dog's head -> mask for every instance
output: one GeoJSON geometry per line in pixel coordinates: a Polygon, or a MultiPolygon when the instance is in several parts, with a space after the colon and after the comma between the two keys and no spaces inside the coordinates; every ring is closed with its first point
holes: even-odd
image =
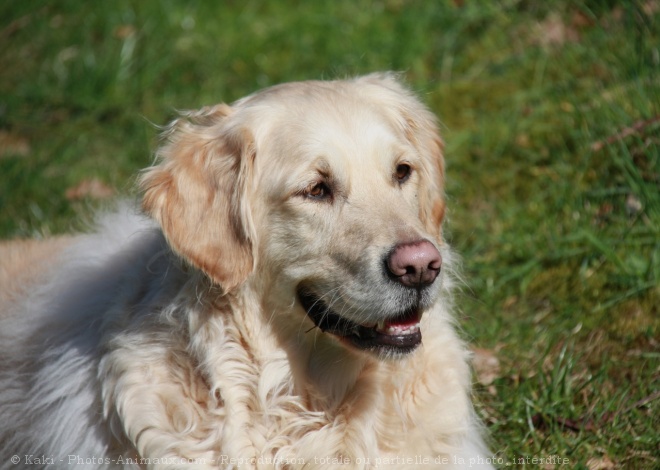
{"type": "Polygon", "coordinates": [[[144,192],[144,208],[159,222],[172,248],[230,294],[250,279],[260,284],[267,310],[286,305],[287,319],[296,314],[301,328],[306,318],[328,335],[354,347],[379,353],[407,353],[421,344],[420,318],[437,301],[443,261],[441,225],[444,214],[442,144],[433,115],[390,75],[378,74],[345,81],[291,83],[277,86],[243,99],[231,106],[221,105],[189,114],[174,122],[167,134],[168,141],[159,154],[159,163],[146,171],[141,181],[144,192]]]}

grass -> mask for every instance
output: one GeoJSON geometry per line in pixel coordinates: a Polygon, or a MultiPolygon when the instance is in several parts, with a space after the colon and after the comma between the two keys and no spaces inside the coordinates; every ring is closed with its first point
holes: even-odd
{"type": "Polygon", "coordinates": [[[403,1],[270,2],[136,1],[118,0],[114,2],[39,1],[5,2],[0,5],[0,236],[40,236],[81,227],[77,221],[100,203],[92,197],[66,197],[67,190],[94,179],[122,194],[133,194],[134,172],[150,163],[156,141],[154,124],[166,123],[176,111],[238,98],[264,86],[288,80],[337,77],[387,69],[400,70],[442,121],[448,149],[449,238],[462,254],[469,286],[461,297],[461,321],[467,339],[497,357],[501,365],[492,384],[476,385],[477,410],[487,422],[496,454],[509,464],[521,457],[562,456],[572,468],[657,468],[660,464],[658,430],[660,426],[660,108],[660,3],[656,0],[622,2],[587,0],[528,1],[524,0],[429,2],[403,1]]]}

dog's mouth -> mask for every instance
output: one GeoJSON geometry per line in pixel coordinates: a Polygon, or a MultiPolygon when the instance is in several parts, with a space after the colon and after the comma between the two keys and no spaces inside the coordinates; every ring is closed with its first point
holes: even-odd
{"type": "Polygon", "coordinates": [[[362,325],[347,319],[335,313],[316,295],[305,289],[299,289],[298,294],[299,299],[308,316],[321,331],[332,334],[348,342],[359,349],[371,351],[380,354],[407,354],[416,349],[421,343],[422,337],[420,329],[421,311],[418,307],[412,307],[392,317],[371,325],[362,325]]]}

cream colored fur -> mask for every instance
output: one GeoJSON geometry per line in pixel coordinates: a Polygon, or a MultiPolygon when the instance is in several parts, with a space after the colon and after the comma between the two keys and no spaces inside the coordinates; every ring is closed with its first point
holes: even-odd
{"type": "Polygon", "coordinates": [[[379,74],[346,81],[291,83],[265,90],[229,106],[221,105],[186,115],[171,125],[155,165],[142,174],[143,207],[152,220],[124,208],[101,219],[97,233],[69,238],[41,250],[38,244],[9,244],[0,250],[8,267],[1,271],[0,364],[0,457],[53,456],[55,468],[139,468],[264,468],[300,469],[345,468],[474,468],[488,456],[470,402],[470,374],[466,349],[451,324],[453,254],[442,238],[441,224],[444,214],[442,145],[433,116],[391,75],[379,74]],[[394,244],[420,238],[431,240],[443,256],[443,269],[433,291],[433,306],[422,315],[422,346],[404,357],[388,358],[357,350],[315,328],[295,296],[300,281],[316,282],[335,311],[356,322],[370,322],[398,302],[382,273],[382,258],[394,244]],[[332,200],[313,200],[308,191],[322,179],[334,187],[332,200]],[[414,169],[404,186],[392,181],[392,173],[401,160],[414,169]]]}

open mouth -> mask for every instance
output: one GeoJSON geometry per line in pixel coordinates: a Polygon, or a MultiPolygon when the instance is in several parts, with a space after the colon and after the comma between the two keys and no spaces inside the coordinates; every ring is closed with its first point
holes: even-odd
{"type": "Polygon", "coordinates": [[[335,313],[317,296],[307,290],[299,289],[298,294],[301,303],[307,314],[317,327],[324,332],[332,334],[348,342],[359,349],[372,351],[384,354],[391,353],[406,354],[413,351],[421,342],[422,337],[419,324],[422,314],[419,308],[415,307],[404,311],[392,317],[371,325],[361,325],[345,318],[335,313]]]}

